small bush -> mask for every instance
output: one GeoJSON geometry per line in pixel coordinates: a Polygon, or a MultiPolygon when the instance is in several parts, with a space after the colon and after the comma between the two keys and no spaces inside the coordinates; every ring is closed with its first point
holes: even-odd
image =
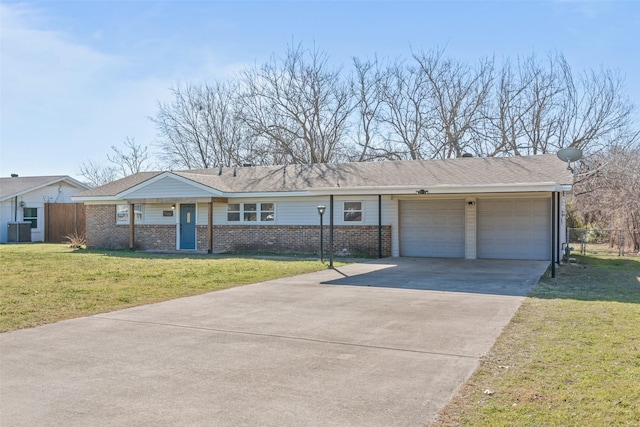
{"type": "Polygon", "coordinates": [[[71,248],[77,249],[80,248],[85,247],[86,243],[86,238],[85,233],[79,233],[75,232],[69,235],[65,236],[64,235],[65,243],[69,244],[71,248]]]}

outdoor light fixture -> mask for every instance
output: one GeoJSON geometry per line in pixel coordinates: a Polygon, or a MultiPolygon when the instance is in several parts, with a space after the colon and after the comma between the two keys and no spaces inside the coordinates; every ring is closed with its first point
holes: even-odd
{"type": "Polygon", "coordinates": [[[326,207],[323,205],[318,205],[317,208],[319,214],[320,220],[320,248],[321,262],[324,262],[323,257],[323,215],[325,211],[326,207]]]}
{"type": "Polygon", "coordinates": [[[417,190],[416,193],[419,195],[424,195],[428,193],[428,191],[423,189],[419,189],[421,190],[417,190]]]}
{"type": "Polygon", "coordinates": [[[172,210],[175,210],[176,206],[174,203],[171,207],[172,210]]]}

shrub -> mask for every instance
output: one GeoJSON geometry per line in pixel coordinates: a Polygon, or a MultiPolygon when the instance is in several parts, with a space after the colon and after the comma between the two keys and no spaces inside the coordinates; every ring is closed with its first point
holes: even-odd
{"type": "Polygon", "coordinates": [[[65,236],[64,235],[65,243],[69,243],[70,247],[76,249],[81,248],[86,246],[86,238],[85,233],[79,233],[75,232],[69,235],[65,236]]]}

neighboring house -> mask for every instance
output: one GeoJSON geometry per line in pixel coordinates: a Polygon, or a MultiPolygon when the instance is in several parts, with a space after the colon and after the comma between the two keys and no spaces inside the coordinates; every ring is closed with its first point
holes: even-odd
{"type": "Polygon", "coordinates": [[[7,178],[0,178],[0,243],[7,243],[9,223],[29,222],[30,236],[30,241],[37,242],[45,241],[46,232],[45,207],[51,204],[73,203],[70,197],[88,189],[88,186],[68,176],[45,176],[23,177],[13,175],[7,178]]]}
{"type": "Polygon", "coordinates": [[[405,161],[225,168],[183,171],[143,172],[79,194],[73,200],[85,202],[87,211],[87,245],[91,247],[151,250],[287,252],[319,253],[320,240],[318,205],[324,205],[324,247],[327,252],[332,240],[334,253],[381,256],[451,257],[455,258],[552,259],[552,246],[558,258],[565,235],[565,194],[572,190],[573,177],[564,163],[552,155],[405,161]]]}

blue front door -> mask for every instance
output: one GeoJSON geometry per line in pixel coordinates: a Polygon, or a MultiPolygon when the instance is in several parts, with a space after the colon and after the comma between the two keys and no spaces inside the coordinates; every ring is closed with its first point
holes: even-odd
{"type": "Polygon", "coordinates": [[[182,204],[180,207],[180,249],[185,250],[192,250],[196,249],[196,208],[195,204],[182,204]]]}

